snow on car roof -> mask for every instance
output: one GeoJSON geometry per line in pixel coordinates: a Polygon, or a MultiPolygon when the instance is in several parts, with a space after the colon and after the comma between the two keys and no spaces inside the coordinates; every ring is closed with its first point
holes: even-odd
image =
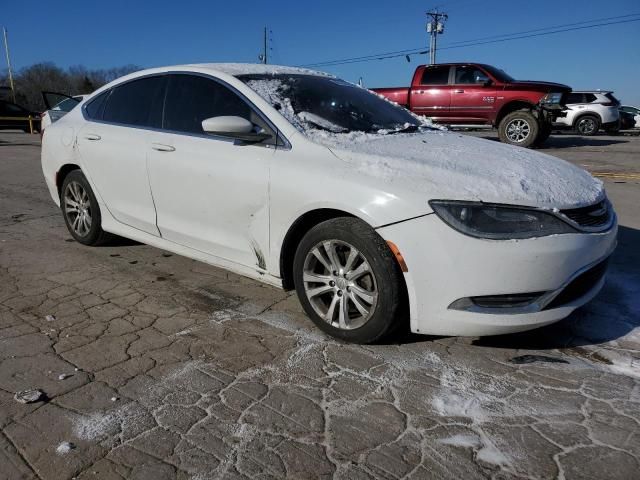
{"type": "Polygon", "coordinates": [[[190,64],[185,66],[203,68],[223,73],[234,76],[256,74],[270,74],[274,75],[281,74],[298,74],[334,77],[326,73],[304,68],[286,66],[258,64],[232,63],[204,63],[202,64],[190,64]]]}

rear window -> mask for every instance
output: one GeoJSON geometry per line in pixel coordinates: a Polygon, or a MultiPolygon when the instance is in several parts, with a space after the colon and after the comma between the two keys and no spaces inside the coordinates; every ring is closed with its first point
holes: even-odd
{"type": "Polygon", "coordinates": [[[449,76],[449,66],[440,66],[436,67],[429,67],[424,70],[421,81],[421,85],[447,85],[449,76]]]}
{"type": "Polygon", "coordinates": [[[103,121],[124,124],[134,126],[161,127],[165,76],[154,76],[128,82],[113,89],[107,101],[102,118],[103,121]]]}
{"type": "Polygon", "coordinates": [[[590,103],[594,102],[597,98],[596,95],[590,93],[586,93],[588,94],[585,94],[585,101],[586,103],[590,103]]]}

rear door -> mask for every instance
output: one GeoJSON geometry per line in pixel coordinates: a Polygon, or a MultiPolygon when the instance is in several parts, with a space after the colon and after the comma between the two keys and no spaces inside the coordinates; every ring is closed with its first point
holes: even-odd
{"type": "Polygon", "coordinates": [[[490,123],[490,119],[494,117],[496,106],[496,89],[491,79],[481,68],[471,65],[460,65],[454,67],[450,111],[451,121],[458,123],[483,124],[490,123]]]}
{"type": "Polygon", "coordinates": [[[149,76],[124,83],[97,97],[86,105],[83,113],[89,118],[78,135],[78,148],[84,162],[88,175],[114,218],[124,224],[154,235],[160,235],[156,226],[156,214],[148,180],[147,161],[152,132],[150,129],[161,127],[164,92],[166,80],[165,76],[149,76]]]}
{"type": "Polygon", "coordinates": [[[433,65],[425,67],[422,74],[419,79],[419,83],[413,85],[410,91],[411,97],[409,101],[412,111],[417,114],[430,117],[437,121],[445,121],[450,114],[451,90],[451,85],[449,84],[450,66],[433,65]]]}

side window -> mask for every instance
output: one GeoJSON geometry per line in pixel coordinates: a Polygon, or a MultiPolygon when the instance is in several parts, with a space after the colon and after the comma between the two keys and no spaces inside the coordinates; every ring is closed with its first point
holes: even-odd
{"type": "Polygon", "coordinates": [[[449,70],[450,66],[437,66],[435,67],[429,67],[424,70],[421,81],[422,85],[448,85],[449,70]]]}
{"type": "Polygon", "coordinates": [[[128,82],[113,89],[107,100],[102,118],[104,121],[136,126],[154,127],[159,128],[161,123],[164,87],[166,76],[154,76],[128,82]]]}
{"type": "Polygon", "coordinates": [[[489,78],[483,71],[476,67],[470,66],[460,66],[456,67],[455,80],[454,84],[483,84],[489,80],[489,78]]]}
{"type": "Polygon", "coordinates": [[[170,75],[166,99],[163,128],[168,130],[191,133],[204,133],[201,123],[204,119],[219,116],[239,116],[262,126],[262,121],[252,110],[248,104],[234,92],[225,86],[213,80],[201,76],[182,74],[170,75]]]}
{"type": "Polygon", "coordinates": [[[583,97],[583,93],[570,93],[567,97],[565,104],[575,104],[584,103],[583,97]]]}
{"type": "Polygon", "coordinates": [[[596,96],[596,95],[590,93],[586,93],[588,94],[585,94],[585,103],[591,103],[595,101],[597,97],[596,96]]]}
{"type": "Polygon", "coordinates": [[[102,93],[96,97],[90,100],[85,107],[85,111],[87,115],[90,119],[101,120],[104,108],[105,102],[110,92],[110,90],[102,93]]]}

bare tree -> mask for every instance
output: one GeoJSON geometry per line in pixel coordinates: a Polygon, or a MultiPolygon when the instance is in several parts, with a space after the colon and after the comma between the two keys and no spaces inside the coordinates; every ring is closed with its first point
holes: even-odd
{"type": "MultiPolygon", "coordinates": [[[[41,111],[45,108],[41,93],[43,91],[50,91],[62,93],[69,95],[87,94],[109,82],[119,77],[140,69],[140,67],[133,65],[104,69],[90,70],[81,65],[73,66],[64,71],[51,62],[43,62],[21,69],[14,78],[17,102],[27,108],[34,111],[41,111]]],[[[0,87],[8,84],[6,71],[0,73],[0,87]]],[[[3,88],[0,92],[0,97],[7,96],[8,91],[3,88]]]]}

